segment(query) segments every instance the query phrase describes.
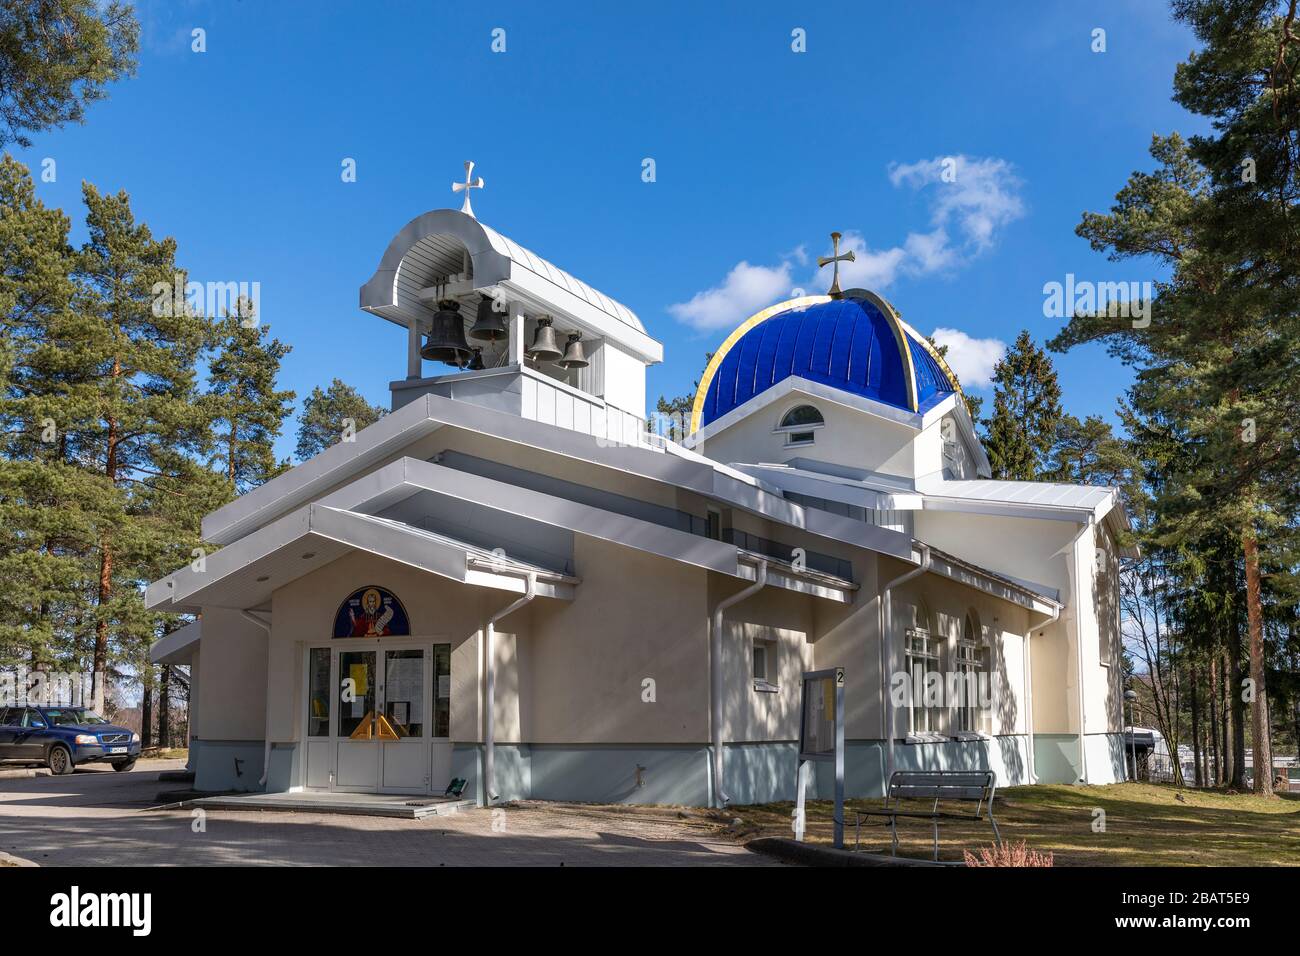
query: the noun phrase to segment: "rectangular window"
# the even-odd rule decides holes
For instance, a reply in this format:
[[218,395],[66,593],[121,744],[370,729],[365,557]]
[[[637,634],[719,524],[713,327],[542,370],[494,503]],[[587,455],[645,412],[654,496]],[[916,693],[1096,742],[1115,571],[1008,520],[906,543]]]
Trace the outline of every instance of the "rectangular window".
[[451,679],[451,644],[438,644],[433,646],[433,667],[434,679],[433,697],[434,701],[433,726],[433,737],[446,738],[450,736],[450,719]]
[[375,717],[376,693],[376,651],[341,651],[338,656],[339,666],[339,701],[338,736],[365,740],[375,739],[377,732]]
[[767,681],[769,679],[767,657],[767,650],[766,646],[760,643],[755,643],[752,649],[753,657],[753,676],[755,680]]
[[787,433],[786,446],[810,445],[814,443],[815,435],[812,431]]
[[711,539],[716,540],[721,540],[721,513],[715,509],[709,508],[707,514],[707,519],[706,536]]
[[907,632],[907,672],[911,697],[909,707],[909,733],[937,732],[939,727],[939,715],[941,708],[937,706],[926,707],[927,679],[932,672],[936,677],[929,679],[931,684],[942,677],[939,671],[939,643],[926,631],[911,628]]
[[958,689],[959,699],[953,702],[958,712],[958,729],[964,732],[975,733],[981,731],[981,691],[987,680],[987,668],[983,648],[976,642],[963,639],[958,641],[956,669],[960,682]]
[[308,736],[324,737],[329,735],[331,695],[330,686],[331,648],[310,648],[309,655],[309,705]]

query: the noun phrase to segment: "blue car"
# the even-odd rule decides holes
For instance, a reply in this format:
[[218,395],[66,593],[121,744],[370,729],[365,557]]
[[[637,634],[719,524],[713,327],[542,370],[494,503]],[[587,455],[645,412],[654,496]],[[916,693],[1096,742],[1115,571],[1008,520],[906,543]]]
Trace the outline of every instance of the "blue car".
[[82,707],[38,706],[0,707],[0,761],[19,761],[45,764],[55,775],[70,774],[76,766],[93,762],[107,762],[117,771],[129,771],[134,767],[141,749],[141,736],[127,728],[111,724],[89,709]]

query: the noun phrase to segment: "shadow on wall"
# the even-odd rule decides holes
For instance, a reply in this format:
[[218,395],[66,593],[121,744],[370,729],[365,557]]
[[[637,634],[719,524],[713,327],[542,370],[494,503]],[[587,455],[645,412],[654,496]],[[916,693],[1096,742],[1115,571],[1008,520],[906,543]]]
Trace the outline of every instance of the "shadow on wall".
[[[1119,558],[1112,535],[1107,530],[1100,535],[1105,556],[1105,568],[1094,574],[1092,595],[1097,618],[1098,629],[1099,653],[1111,666],[1106,672],[1107,682],[1105,698],[1107,733],[1122,735],[1124,727],[1122,666],[1123,652],[1119,623]],[[1111,780],[1124,780],[1126,776],[1122,738],[1109,739]],[[1105,779],[1096,782],[1111,782]]]
[[[995,709],[995,720],[998,727],[1015,729],[1018,725],[1019,712],[1018,697],[1014,691],[1007,665],[1004,645],[999,631],[994,628],[986,628],[981,624],[981,631],[987,631],[987,637],[981,632],[981,640],[990,650],[990,684],[996,700]],[[999,737],[993,738],[1001,763],[990,768],[998,772],[997,785],[1002,787],[1029,783],[1027,754],[1018,742],[1026,737]],[[998,682],[996,687],[991,686],[994,678]],[[1023,666],[1018,674],[1023,675]]]

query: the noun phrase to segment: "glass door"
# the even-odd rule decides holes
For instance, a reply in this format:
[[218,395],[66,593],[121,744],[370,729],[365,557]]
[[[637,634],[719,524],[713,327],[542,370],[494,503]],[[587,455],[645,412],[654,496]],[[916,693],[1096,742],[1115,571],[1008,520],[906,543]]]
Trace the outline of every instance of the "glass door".
[[305,784],[308,788],[363,792],[428,793],[433,770],[446,777],[450,770],[449,713],[450,694],[450,646],[416,647],[367,641],[363,647],[316,646],[307,648],[304,734],[306,759]]
[[378,736],[382,746],[381,789],[386,791],[422,793],[427,792],[429,783],[429,754],[427,743],[428,728],[426,656],[424,648],[390,648],[383,650],[384,674],[380,689],[381,697]]
[[383,732],[379,711],[378,650],[339,650],[337,654],[336,686],[337,728],[337,763],[332,788],[341,790],[374,791],[378,786],[380,767],[380,749],[376,744]]

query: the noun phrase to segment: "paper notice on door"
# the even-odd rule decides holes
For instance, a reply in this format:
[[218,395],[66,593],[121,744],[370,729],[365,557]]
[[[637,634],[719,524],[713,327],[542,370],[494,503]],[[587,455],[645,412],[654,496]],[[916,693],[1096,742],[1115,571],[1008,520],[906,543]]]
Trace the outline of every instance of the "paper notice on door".
[[364,698],[368,692],[368,667],[364,664],[352,664],[349,669],[349,674],[353,683],[352,692],[358,698]]
[[407,717],[401,720],[403,724],[421,724],[422,715],[424,664],[423,657],[389,657],[386,664],[386,674],[385,697],[390,702],[405,702],[407,706]]
[[449,675],[440,675],[437,679],[437,688],[436,695],[438,699],[445,699],[450,697],[450,690],[451,688]]

